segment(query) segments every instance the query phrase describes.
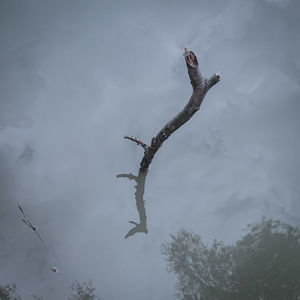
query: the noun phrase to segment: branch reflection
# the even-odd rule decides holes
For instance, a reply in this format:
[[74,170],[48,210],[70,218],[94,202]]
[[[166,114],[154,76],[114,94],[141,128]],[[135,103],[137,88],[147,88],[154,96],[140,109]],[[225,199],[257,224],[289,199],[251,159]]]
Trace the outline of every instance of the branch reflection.
[[119,174],[118,173],[117,178],[121,178],[122,177],[127,178],[130,180],[135,180],[137,184],[136,185],[135,187],[136,191],[135,193],[136,205],[139,215],[140,223],[137,223],[133,221],[129,221],[129,223],[133,224],[136,226],[130,230],[125,236],[125,239],[137,233],[137,232],[141,232],[148,233],[147,227],[146,220],[145,202],[143,198],[144,194],[145,181],[147,176],[148,170],[149,169],[140,168],[139,171],[138,176],[136,176],[130,173],[128,174]]

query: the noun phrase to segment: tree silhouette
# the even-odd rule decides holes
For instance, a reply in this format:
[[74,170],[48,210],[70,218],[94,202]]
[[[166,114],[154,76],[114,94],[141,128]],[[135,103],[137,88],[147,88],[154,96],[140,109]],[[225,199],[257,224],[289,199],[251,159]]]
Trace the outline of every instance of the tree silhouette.
[[73,293],[69,299],[70,300],[95,300],[99,299],[100,300],[100,297],[94,294],[95,290],[95,289],[92,284],[92,281],[90,280],[87,282],[83,282],[85,283],[81,284],[76,281],[73,283],[71,288],[74,294]]
[[1,285],[0,283],[0,299],[3,300],[20,300],[21,298],[16,293],[16,286],[15,284],[11,285],[7,284],[5,285]]
[[211,247],[203,243],[200,236],[181,228],[176,235],[171,235],[171,242],[162,244],[162,252],[168,263],[169,271],[175,273],[178,277],[178,298],[183,299],[227,299],[290,300],[300,300],[300,233],[299,229],[278,221],[264,219],[260,222],[248,226],[249,232],[233,245],[226,245],[222,242],[214,241]]
[[[89,282],[84,282],[81,284],[76,281],[71,285],[72,294],[69,298],[69,300],[101,300],[101,298],[95,294],[95,289],[92,284],[91,280],[87,281]],[[7,284],[8,285],[1,285],[0,283],[0,300],[21,300],[20,296],[16,294],[16,286],[15,284],[11,285]],[[43,300],[42,296],[35,295],[31,295],[31,299],[39,300]]]

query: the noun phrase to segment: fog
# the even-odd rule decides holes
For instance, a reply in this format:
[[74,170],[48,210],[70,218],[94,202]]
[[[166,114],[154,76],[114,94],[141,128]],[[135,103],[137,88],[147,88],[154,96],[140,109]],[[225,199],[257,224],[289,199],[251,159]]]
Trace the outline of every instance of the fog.
[[[15,283],[23,299],[30,299],[31,294],[38,294],[47,299],[67,299],[72,282],[91,279],[101,299],[173,299],[176,292],[176,278],[168,272],[161,253],[161,244],[181,227],[196,231],[207,244],[216,239],[234,243],[241,235],[247,224],[258,221],[264,216],[299,226],[300,148],[300,59],[299,20],[300,2],[296,0],[198,1],[27,1],[1,0],[0,5],[0,240],[0,283]],[[116,176],[130,173],[137,176],[143,153],[142,148],[123,138],[124,135],[135,136],[148,144],[159,130],[184,107],[192,92],[182,52],[185,44],[196,53],[202,75],[208,77],[221,70],[222,80],[208,92],[199,111],[164,143],[149,167],[143,194],[148,233],[138,233],[123,239],[134,226],[127,221],[140,222],[135,197],[135,181]],[[18,202],[46,242],[44,248],[35,235],[22,221]],[[53,264],[63,273],[59,276],[49,270]]]

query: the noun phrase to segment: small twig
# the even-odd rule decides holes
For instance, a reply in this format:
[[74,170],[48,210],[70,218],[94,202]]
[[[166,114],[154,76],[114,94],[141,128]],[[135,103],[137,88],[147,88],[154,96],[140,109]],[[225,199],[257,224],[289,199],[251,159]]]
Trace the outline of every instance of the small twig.
[[123,178],[121,177],[125,178],[129,178],[127,179],[132,180],[138,181],[137,180],[138,177],[130,173],[128,174],[119,174],[115,176],[118,178]]
[[134,137],[124,136],[125,139],[128,139],[132,141],[137,143],[137,145],[141,145],[145,150],[147,147],[147,145],[140,140]]

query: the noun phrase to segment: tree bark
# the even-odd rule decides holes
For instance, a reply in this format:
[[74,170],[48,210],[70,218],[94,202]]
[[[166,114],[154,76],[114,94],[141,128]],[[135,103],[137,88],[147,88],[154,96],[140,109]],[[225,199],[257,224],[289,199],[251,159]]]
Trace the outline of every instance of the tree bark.
[[214,74],[208,79],[203,78],[199,70],[197,58],[193,51],[189,51],[185,46],[184,50],[185,50],[184,56],[186,63],[193,91],[192,95],[190,99],[184,108],[170,121],[161,129],[155,137],[153,137],[150,146],[149,146],[138,139],[133,137],[125,136],[123,137],[133,141],[140,145],[144,148],[144,156],[140,164],[141,168],[147,169],[152,161],[155,154],[161,146],[166,139],[175,131],[185,123],[198,111],[203,100],[205,96],[209,89],[217,83],[221,79],[219,74]]

